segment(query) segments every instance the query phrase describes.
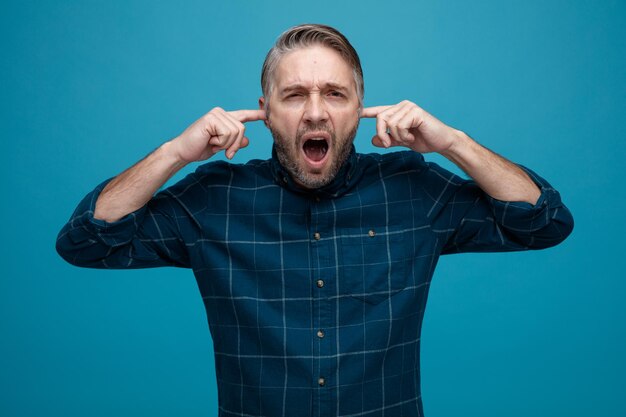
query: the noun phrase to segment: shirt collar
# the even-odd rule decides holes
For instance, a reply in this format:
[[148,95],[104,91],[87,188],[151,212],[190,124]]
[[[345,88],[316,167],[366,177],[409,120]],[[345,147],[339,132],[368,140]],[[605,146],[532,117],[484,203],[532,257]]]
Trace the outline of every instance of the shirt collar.
[[352,145],[350,153],[348,157],[333,180],[328,184],[322,187],[315,189],[307,189],[300,186],[296,183],[286,169],[283,167],[278,158],[275,146],[272,147],[272,156],[270,160],[271,171],[276,183],[282,187],[294,192],[302,194],[308,194],[315,197],[335,198],[346,194],[358,181],[364,170],[359,163],[360,155],[356,153],[354,145]]

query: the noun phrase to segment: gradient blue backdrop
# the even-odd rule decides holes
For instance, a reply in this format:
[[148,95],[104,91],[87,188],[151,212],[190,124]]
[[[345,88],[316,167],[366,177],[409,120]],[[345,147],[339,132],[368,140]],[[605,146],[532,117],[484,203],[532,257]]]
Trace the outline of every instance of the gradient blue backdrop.
[[[562,245],[542,252],[451,256],[442,259],[431,289],[422,341],[423,394],[426,416],[626,416],[626,331],[624,255],[626,100],[626,4],[622,1],[419,1],[213,2],[115,1],[3,1],[0,23],[1,134],[2,244],[0,270],[0,416],[215,416],[216,392],[211,343],[203,307],[191,271],[170,269],[116,272],[79,269],[64,263],[54,252],[55,236],[83,195],[99,182],[122,171],[216,105],[227,109],[254,108],[260,95],[259,76],[263,56],[281,31],[294,24],[311,21],[332,24],[346,33],[360,53],[365,73],[366,105],[390,104],[409,98],[449,124],[466,131],[488,147],[545,175],[562,193],[576,220],[575,233]],[[261,123],[249,124],[250,148],[237,155],[236,162],[268,157],[272,140]],[[374,126],[370,120],[363,122],[356,140],[359,150],[369,152]]]

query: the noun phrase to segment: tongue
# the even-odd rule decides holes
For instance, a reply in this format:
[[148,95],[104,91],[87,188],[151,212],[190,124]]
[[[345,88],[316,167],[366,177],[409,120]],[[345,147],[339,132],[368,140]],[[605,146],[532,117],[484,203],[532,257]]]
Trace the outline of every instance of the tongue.
[[322,140],[309,140],[304,143],[303,149],[306,156],[311,160],[317,162],[322,160],[326,154],[328,147],[326,141]]

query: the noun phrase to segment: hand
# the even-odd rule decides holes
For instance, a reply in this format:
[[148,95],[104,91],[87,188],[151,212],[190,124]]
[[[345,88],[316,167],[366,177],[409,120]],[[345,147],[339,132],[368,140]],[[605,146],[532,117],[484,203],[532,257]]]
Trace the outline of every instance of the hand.
[[245,127],[243,123],[252,121],[265,120],[266,114],[264,110],[239,110],[227,112],[217,106],[192,124],[179,136],[171,141],[173,148],[181,160],[185,162],[190,162],[206,160],[221,150],[225,150],[227,158],[232,159],[239,149],[248,146],[250,140],[244,135]]
[[372,139],[372,145],[379,147],[404,146],[421,153],[436,152],[444,152],[452,146],[457,136],[456,130],[446,125],[412,102],[405,100],[395,105],[389,106],[380,106],[364,108],[360,117],[371,118],[376,117],[376,129],[377,133]]

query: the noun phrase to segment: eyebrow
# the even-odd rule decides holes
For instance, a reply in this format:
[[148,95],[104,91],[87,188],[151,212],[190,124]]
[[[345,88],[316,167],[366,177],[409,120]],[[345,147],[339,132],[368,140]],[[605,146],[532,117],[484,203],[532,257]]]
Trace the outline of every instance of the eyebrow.
[[[303,84],[299,83],[295,83],[286,86],[280,90],[281,93],[285,93],[296,90],[307,90],[307,87]],[[339,84],[332,82],[328,82],[322,85],[322,89],[330,89],[339,90],[343,92],[347,92],[348,88]]]

